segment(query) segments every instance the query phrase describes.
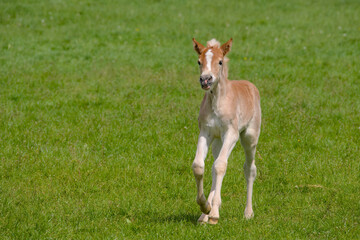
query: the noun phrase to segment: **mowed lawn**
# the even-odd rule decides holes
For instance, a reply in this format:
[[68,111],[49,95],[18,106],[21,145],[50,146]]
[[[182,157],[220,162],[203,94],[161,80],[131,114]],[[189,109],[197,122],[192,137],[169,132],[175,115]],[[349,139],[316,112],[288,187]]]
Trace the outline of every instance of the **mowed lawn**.
[[[327,239],[360,239],[360,2],[356,0],[339,0],[295,1],[277,0],[239,1],[235,0],[201,1],[116,1],[66,0],[36,1],[5,0],[0,2],[0,233],[2,239]],[[222,203],[219,225],[196,225],[201,213],[196,203],[196,188],[191,166],[195,154],[198,132],[197,116],[203,94],[198,79],[197,54],[193,51],[192,36],[205,45],[210,38],[216,38],[223,43],[233,37],[233,48],[229,55],[229,79],[249,79],[260,90],[263,121],[256,159],[258,174],[254,187],[254,219],[246,221],[243,216],[246,189],[243,171],[244,156],[241,144],[237,144],[230,158],[222,190]],[[210,191],[212,156],[206,159],[205,192]]]

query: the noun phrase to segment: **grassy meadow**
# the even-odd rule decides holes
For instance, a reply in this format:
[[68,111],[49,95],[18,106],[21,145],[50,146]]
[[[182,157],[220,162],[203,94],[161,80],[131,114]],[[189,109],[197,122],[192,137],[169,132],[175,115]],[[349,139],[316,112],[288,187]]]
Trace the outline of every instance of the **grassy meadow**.
[[[235,0],[199,1],[154,0],[150,1],[36,0],[1,0],[0,5],[0,239],[360,239],[360,2],[356,0],[337,0],[295,1],[275,0],[239,1]],[[198,132],[197,116],[203,92],[198,81],[197,55],[192,48],[192,36],[205,45],[210,38],[216,38],[223,43],[232,37],[234,41],[229,57],[229,79],[247,79],[255,84],[260,91],[263,118],[261,135],[256,156],[258,174],[254,187],[254,219],[247,221],[243,218],[246,190],[243,169],[244,156],[241,144],[237,144],[230,158],[222,190],[222,206],[218,226],[196,224],[201,213],[196,203],[196,187],[191,167],[195,154]],[[210,190],[212,156],[206,159],[205,192]]]

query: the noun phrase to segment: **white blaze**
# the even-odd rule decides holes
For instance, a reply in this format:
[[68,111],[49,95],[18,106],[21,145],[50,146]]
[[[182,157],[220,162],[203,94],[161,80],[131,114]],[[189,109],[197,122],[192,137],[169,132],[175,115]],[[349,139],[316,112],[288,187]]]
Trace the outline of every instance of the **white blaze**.
[[205,56],[206,56],[207,66],[208,71],[211,71],[211,65],[213,54],[210,48],[206,53]]

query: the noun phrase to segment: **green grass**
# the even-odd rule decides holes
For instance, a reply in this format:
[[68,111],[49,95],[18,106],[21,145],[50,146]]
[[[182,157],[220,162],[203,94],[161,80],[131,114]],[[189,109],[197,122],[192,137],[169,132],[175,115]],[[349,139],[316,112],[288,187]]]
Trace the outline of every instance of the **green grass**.
[[[360,2],[353,0],[284,1],[166,1],[66,1],[5,0],[0,3],[0,235],[3,239],[86,239],[91,238],[122,239],[360,239],[360,14]],[[201,212],[195,202],[196,192],[191,166],[195,154],[198,131],[197,116],[203,94],[198,82],[197,56],[192,47],[191,37],[203,43],[214,37],[223,42],[233,37],[234,41],[230,59],[229,79],[247,79],[256,84],[262,97],[263,121],[257,156],[258,175],[254,188],[254,220],[244,221],[245,182],[242,170],[244,155],[239,143],[230,157],[222,191],[221,219],[217,226],[197,226],[196,221]],[[212,158],[206,160],[205,190],[209,191]]]

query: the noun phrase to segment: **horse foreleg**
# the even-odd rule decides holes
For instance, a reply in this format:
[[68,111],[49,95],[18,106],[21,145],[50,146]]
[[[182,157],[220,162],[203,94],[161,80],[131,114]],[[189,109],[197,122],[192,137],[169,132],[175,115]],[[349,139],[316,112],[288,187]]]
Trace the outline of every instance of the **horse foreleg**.
[[192,167],[196,182],[197,188],[197,200],[196,200],[202,212],[207,214],[211,211],[211,207],[206,200],[203,189],[203,180],[205,164],[204,161],[206,157],[208,150],[212,140],[209,136],[206,131],[201,131],[199,136],[196,154],[195,158],[193,162]]
[[239,137],[239,133],[238,133],[237,129],[229,129],[224,135],[223,139],[223,143],[219,154],[213,165],[213,180],[215,183],[213,182],[214,194],[212,199],[211,210],[209,214],[209,224],[217,224],[219,217],[219,208],[221,204],[221,192],[222,182],[226,172],[228,158],[237,141]]

